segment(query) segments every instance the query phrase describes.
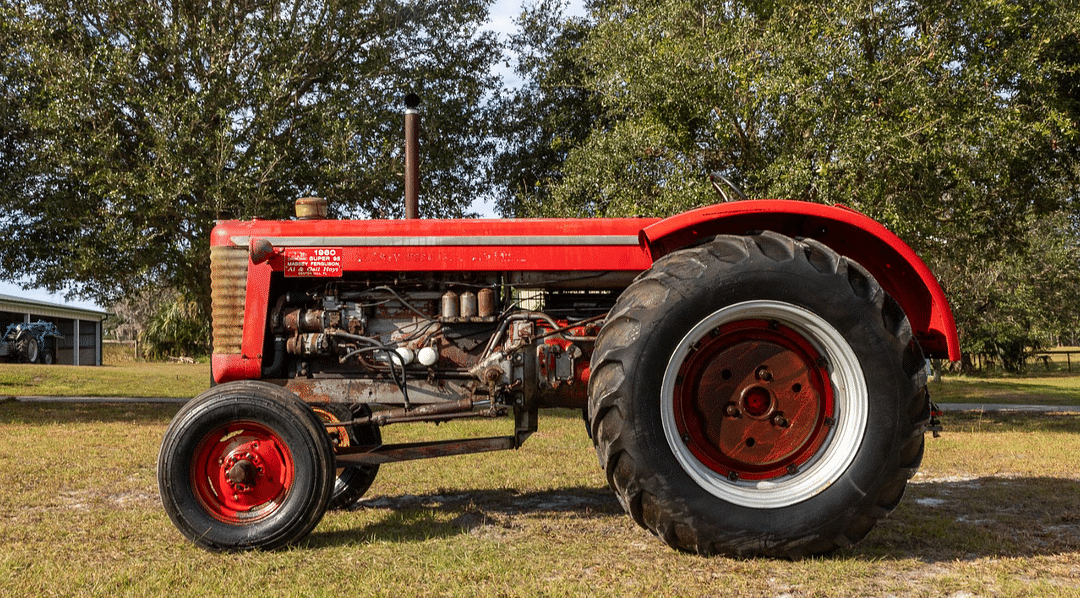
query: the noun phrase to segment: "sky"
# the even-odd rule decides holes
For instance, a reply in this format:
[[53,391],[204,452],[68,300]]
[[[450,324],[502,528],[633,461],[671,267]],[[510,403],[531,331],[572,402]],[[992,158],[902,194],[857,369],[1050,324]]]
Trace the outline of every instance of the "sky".
[[[91,309],[103,309],[105,308],[93,302],[74,300],[68,301],[62,294],[52,294],[42,289],[23,290],[19,284],[0,281],[0,294],[22,298]],[[523,1],[527,2],[530,0],[497,0],[492,4],[488,29],[507,35],[515,29],[514,20],[520,13],[520,9]],[[569,0],[569,4],[564,16],[581,16],[585,14],[581,0]],[[491,217],[492,213],[484,214],[481,208],[482,215]]]

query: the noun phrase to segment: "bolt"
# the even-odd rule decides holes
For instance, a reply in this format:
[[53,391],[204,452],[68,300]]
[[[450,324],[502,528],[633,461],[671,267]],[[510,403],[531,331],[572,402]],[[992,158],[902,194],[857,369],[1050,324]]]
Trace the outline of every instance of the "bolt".
[[733,403],[728,403],[725,409],[726,415],[733,418],[736,418],[740,416],[740,411],[737,406]]
[[773,380],[773,376],[766,366],[763,365],[756,370],[755,374],[756,378],[765,382],[769,382]]
[[685,433],[681,435],[681,437],[684,443],[689,444],[691,443],[691,438],[689,434]]
[[783,414],[778,412],[771,417],[771,423],[775,426],[783,428],[787,428],[789,426],[789,422],[786,419]]
[[831,427],[835,426],[836,422],[835,418],[831,417],[826,417],[824,421],[824,425],[828,427]]
[[726,475],[729,480],[730,481],[735,482],[739,480],[739,474],[735,471],[728,471],[730,472]]
[[798,471],[798,466],[794,464],[789,464],[787,467],[787,473],[790,475],[795,475]]

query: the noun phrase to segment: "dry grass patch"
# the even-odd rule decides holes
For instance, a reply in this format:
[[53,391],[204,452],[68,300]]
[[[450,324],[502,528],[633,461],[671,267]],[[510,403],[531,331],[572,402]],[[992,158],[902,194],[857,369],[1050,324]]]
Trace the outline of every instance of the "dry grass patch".
[[[272,553],[214,554],[192,547],[172,527],[157,500],[154,466],[159,439],[177,406],[51,405],[0,403],[0,596],[154,596],[267,595],[460,596],[1080,596],[1080,414],[949,414],[944,437],[928,440],[925,464],[899,508],[856,547],[828,557],[796,562],[707,558],[675,552],[630,521],[608,490],[577,413],[541,414],[541,431],[520,450],[383,466],[369,496],[353,509],[329,513],[302,546]],[[508,421],[387,429],[388,435],[484,435],[509,429]]]

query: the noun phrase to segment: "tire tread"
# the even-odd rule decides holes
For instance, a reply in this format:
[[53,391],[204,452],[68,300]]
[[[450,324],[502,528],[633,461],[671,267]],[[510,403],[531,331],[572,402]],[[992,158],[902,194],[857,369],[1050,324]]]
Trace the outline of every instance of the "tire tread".
[[[687,250],[671,253],[658,260],[653,269],[639,276],[612,310],[611,317],[598,338],[592,360],[589,413],[595,448],[609,484],[632,519],[676,549],[704,554],[725,554],[735,556],[768,556],[796,559],[852,546],[868,534],[878,520],[892,512],[902,497],[906,484],[921,463],[923,451],[922,431],[931,417],[921,350],[913,339],[910,325],[896,302],[884,292],[864,268],[814,240],[796,240],[770,231],[751,236],[720,236]],[[902,398],[899,413],[906,414],[906,421],[899,422],[906,438],[898,450],[897,461],[858,513],[848,518],[838,534],[785,540],[749,537],[716,540],[701,535],[697,521],[673,505],[664,506],[659,498],[635,482],[642,475],[623,443],[624,436],[634,434],[633,423],[618,407],[632,400],[623,367],[625,350],[661,316],[662,301],[644,299],[648,294],[663,288],[663,299],[674,293],[682,295],[679,285],[690,285],[712,268],[759,262],[782,262],[800,259],[822,276],[842,276],[854,296],[879,306],[883,325],[899,345],[906,345],[903,370],[912,391]]]

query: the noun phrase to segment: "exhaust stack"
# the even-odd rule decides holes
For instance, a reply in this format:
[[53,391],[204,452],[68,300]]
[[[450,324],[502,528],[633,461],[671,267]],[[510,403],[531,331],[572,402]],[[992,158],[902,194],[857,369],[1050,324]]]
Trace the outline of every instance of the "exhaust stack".
[[420,115],[417,109],[420,103],[420,97],[413,93],[408,93],[405,98],[406,109],[405,118],[405,219],[419,219],[419,204],[418,200],[419,186],[419,123]]

